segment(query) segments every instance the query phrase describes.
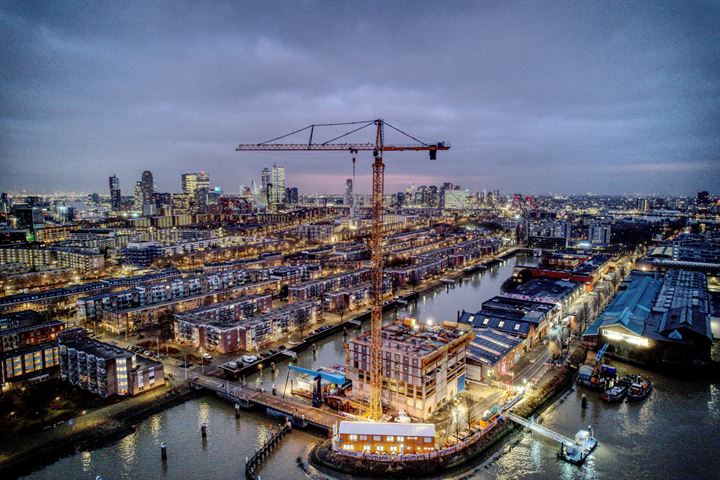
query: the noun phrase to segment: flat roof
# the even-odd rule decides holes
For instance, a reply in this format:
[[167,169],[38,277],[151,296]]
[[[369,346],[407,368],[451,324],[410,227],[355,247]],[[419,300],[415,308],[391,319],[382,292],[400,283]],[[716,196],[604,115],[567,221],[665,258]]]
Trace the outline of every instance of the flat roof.
[[362,422],[340,421],[338,433],[343,434],[378,435],[386,435],[408,437],[408,436],[431,437],[435,437],[435,425],[423,423],[404,423],[382,422]]
[[568,295],[582,284],[579,282],[564,280],[556,280],[544,278],[535,278],[517,285],[514,290],[508,293],[523,295],[530,297],[563,297]]

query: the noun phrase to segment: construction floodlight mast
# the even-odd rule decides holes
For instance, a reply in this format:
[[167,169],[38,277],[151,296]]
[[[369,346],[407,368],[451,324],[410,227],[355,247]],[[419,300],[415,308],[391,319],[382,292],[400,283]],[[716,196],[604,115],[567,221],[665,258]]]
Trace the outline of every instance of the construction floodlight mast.
[[[240,144],[235,151],[347,151],[352,154],[362,151],[372,151],[374,159],[372,169],[372,219],[370,247],[371,251],[371,321],[370,344],[370,392],[368,418],[377,421],[382,420],[382,341],[381,330],[382,326],[383,254],[384,200],[384,170],[383,153],[390,151],[428,151],[431,160],[435,160],[439,150],[449,150],[450,146],[442,142],[427,144],[387,123],[380,119],[366,121],[338,123],[314,124],[258,144]],[[340,139],[373,125],[376,127],[375,143],[335,143]],[[313,137],[319,127],[353,126],[350,131],[321,143],[313,143]],[[385,125],[417,143],[406,145],[385,145],[384,140],[384,129]],[[309,139],[307,143],[275,143],[279,140],[309,130]]]

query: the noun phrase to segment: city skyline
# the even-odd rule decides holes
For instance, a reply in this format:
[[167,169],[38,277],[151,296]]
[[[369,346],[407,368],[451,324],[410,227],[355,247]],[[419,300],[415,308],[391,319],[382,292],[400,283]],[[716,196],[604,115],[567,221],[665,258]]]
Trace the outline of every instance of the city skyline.
[[[342,193],[352,168],[349,155],[327,156],[303,153],[290,158],[270,153],[236,153],[233,147],[240,142],[258,142],[314,122],[355,120],[382,117],[426,140],[451,142],[453,149],[434,163],[418,157],[387,155],[386,191],[397,191],[409,184],[456,183],[469,190],[498,189],[503,192],[692,195],[720,184],[720,72],[717,63],[720,42],[713,21],[718,15],[717,3],[671,4],[455,4],[440,14],[429,4],[341,4],[253,5],[252,11],[227,4],[215,9],[161,3],[143,6],[143,15],[137,15],[138,6],[6,2],[0,8],[0,54],[8,66],[0,98],[3,104],[0,190],[14,192],[106,191],[108,178],[115,173],[126,196],[145,169],[154,172],[157,191],[178,192],[181,172],[207,171],[214,183],[231,193],[258,176],[261,166],[277,164],[287,168],[287,183],[306,193]],[[370,155],[358,157],[354,192],[369,192]]]

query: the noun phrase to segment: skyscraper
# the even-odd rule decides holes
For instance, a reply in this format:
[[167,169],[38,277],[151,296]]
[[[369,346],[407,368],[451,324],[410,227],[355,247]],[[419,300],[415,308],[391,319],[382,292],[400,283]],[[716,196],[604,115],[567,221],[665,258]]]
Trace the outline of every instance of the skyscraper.
[[286,202],[289,204],[294,204],[292,205],[299,203],[299,195],[298,188],[296,187],[287,187],[286,190]]
[[345,205],[352,206],[353,206],[353,181],[351,178],[347,178],[346,181],[345,196],[344,201]]
[[142,185],[142,181],[137,181],[135,185],[134,198],[134,209],[137,211],[142,211],[143,198]]
[[206,213],[207,209],[209,188],[210,183],[209,176],[206,172],[198,172],[196,173],[188,173],[182,174],[182,188],[184,193],[190,195],[191,200],[193,203],[193,213]]
[[152,173],[147,170],[142,173],[141,180],[141,187],[142,191],[143,203],[152,203],[153,201],[154,186]]
[[271,171],[271,183],[269,199],[271,206],[276,207],[285,203],[286,200],[285,195],[285,168],[274,165]]
[[262,169],[261,176],[261,181],[260,188],[261,192],[267,192],[269,188],[268,187],[272,182],[271,176],[271,172],[269,168],[266,167]]
[[111,206],[111,211],[119,211],[121,206],[121,192],[119,184],[119,179],[116,175],[112,175],[114,176],[109,177],[109,183]]

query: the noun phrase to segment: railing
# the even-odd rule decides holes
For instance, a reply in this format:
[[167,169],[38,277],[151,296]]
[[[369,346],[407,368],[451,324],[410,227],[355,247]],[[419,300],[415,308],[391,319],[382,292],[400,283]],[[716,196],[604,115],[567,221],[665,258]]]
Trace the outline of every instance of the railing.
[[292,428],[290,422],[286,422],[283,426],[268,439],[255,453],[250,459],[246,458],[245,474],[247,479],[254,480],[260,480],[260,476],[255,474],[256,472],[273,449],[279,444],[281,440]]

